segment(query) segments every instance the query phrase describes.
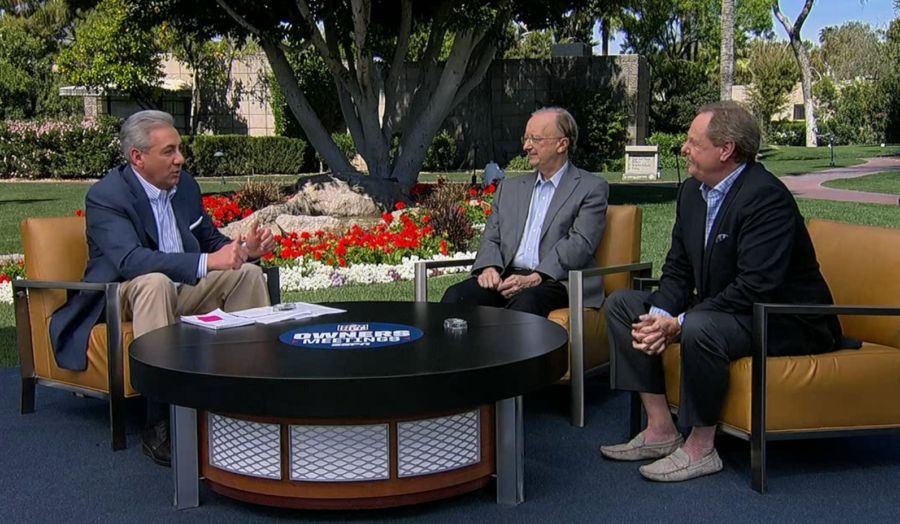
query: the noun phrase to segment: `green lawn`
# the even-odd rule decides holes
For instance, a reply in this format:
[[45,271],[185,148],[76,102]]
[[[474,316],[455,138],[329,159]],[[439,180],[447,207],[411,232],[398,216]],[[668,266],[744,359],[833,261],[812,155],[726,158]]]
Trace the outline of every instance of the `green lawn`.
[[833,180],[823,183],[825,187],[840,189],[846,189],[887,194],[900,195],[900,171],[887,172],[874,174],[852,179]]

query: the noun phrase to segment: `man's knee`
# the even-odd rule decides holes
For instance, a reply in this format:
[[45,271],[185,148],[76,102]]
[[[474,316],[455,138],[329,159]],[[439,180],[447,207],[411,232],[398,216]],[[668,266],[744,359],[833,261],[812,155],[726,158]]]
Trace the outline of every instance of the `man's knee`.
[[511,310],[535,314],[545,316],[550,313],[547,311],[548,307],[537,293],[530,293],[526,290],[511,297],[506,307]]
[[631,326],[633,318],[636,314],[645,310],[644,301],[644,292],[627,289],[621,289],[614,292],[605,299],[605,313],[608,322],[624,322]]
[[177,297],[176,289],[172,280],[162,273],[150,273],[135,278],[131,280],[128,287],[131,289],[133,294],[166,296]]
[[467,282],[463,281],[449,287],[444,293],[441,300],[441,303],[451,303],[449,304],[462,303],[465,299],[465,295],[464,290]]

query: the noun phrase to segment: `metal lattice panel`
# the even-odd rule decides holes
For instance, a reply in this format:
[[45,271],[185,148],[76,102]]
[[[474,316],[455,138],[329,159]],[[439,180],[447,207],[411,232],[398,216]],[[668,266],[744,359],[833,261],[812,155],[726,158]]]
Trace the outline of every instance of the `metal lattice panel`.
[[398,477],[408,477],[436,473],[460,468],[480,462],[480,422],[479,411],[475,411],[440,418],[398,423]]
[[232,472],[250,476],[274,479],[281,479],[281,468],[280,451],[281,445],[279,425],[253,422],[231,418],[209,413],[208,417],[209,453],[209,462],[211,466]]
[[291,467],[291,480],[324,482],[380,480],[389,478],[388,424],[344,426],[310,426],[290,425]]

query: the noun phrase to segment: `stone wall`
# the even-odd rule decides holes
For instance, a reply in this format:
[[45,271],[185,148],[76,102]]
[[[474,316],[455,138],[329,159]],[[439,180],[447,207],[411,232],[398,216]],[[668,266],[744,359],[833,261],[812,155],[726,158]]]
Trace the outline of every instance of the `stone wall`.
[[[534,110],[550,104],[568,89],[592,89],[598,86],[610,86],[627,105],[630,116],[629,144],[645,144],[649,111],[650,80],[646,59],[636,55],[560,57],[542,60],[494,60],[482,83],[471,92],[468,98],[449,115],[444,126],[456,136],[458,153],[457,166],[461,168],[482,167],[492,159],[502,165],[521,153],[520,138],[530,115]],[[274,135],[274,122],[264,81],[270,69],[264,55],[259,54],[235,61],[231,73],[232,81],[228,91],[205,97],[214,102],[201,110],[202,130],[219,134]],[[189,112],[191,71],[171,58],[165,62],[166,84],[175,87],[164,100],[162,109],[172,113],[180,130],[186,131]],[[123,118],[141,109],[136,103],[117,97],[87,97],[85,101],[86,114],[109,113]],[[411,63],[401,77],[404,94],[397,99],[408,104],[416,87],[419,67]],[[403,123],[396,129],[402,132]]]

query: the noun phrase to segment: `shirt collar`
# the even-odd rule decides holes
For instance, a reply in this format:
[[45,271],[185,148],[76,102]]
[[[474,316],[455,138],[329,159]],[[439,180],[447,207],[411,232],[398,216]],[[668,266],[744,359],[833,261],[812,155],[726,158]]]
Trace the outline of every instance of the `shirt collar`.
[[705,200],[709,193],[709,192],[714,191],[726,195],[736,180],[738,175],[742,172],[746,165],[745,163],[741,163],[736,169],[717,184],[711,188],[705,184],[701,184],[700,189]]
[[161,195],[165,195],[168,200],[172,199],[177,191],[177,184],[167,191],[160,189],[146,181],[143,177],[132,168],[131,170],[144,189],[148,197],[151,201],[159,199]]
[[[558,187],[563,174],[568,168],[569,163],[567,160],[560,169],[547,181],[554,185],[554,189]],[[536,176],[535,187],[536,187],[542,184],[543,180],[539,172],[537,178]]]

